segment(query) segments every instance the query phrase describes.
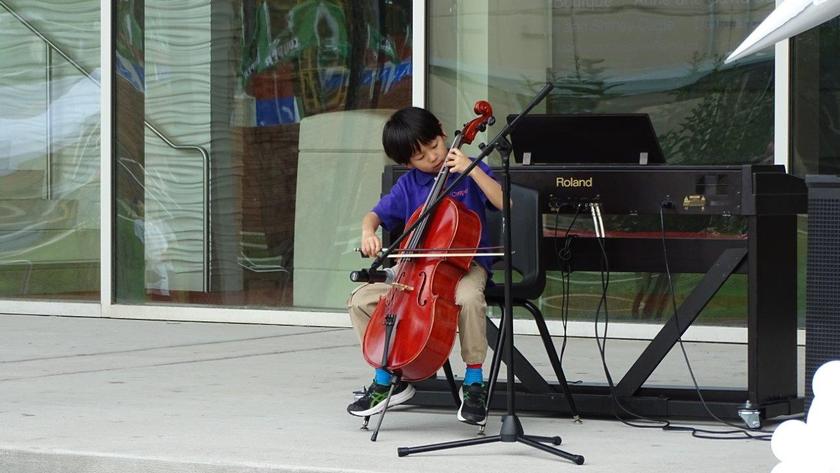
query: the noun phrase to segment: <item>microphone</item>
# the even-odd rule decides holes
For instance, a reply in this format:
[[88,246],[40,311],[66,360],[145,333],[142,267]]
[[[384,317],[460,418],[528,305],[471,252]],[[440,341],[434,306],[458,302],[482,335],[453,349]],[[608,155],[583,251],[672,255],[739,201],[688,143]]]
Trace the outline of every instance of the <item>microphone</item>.
[[352,271],[350,274],[350,280],[354,282],[364,282],[369,283],[380,282],[388,284],[393,283],[396,278],[396,271],[392,268],[384,268],[381,270],[370,270],[364,269],[357,271]]

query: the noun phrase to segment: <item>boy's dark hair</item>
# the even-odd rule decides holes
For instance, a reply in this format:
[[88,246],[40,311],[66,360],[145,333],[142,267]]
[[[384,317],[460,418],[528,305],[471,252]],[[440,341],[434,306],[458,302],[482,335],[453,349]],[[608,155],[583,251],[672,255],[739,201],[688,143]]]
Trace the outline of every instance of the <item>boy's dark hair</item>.
[[395,112],[386,123],[383,129],[382,142],[386,155],[398,164],[408,164],[411,157],[420,150],[420,144],[425,144],[444,134],[439,121],[432,113],[424,109],[416,107],[408,107]]

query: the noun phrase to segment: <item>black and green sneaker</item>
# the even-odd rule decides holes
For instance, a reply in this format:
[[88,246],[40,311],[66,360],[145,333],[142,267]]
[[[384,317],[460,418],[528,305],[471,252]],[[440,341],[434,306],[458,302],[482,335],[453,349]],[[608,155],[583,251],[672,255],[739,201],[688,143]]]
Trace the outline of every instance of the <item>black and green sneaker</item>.
[[[372,382],[361,397],[347,407],[347,411],[352,415],[362,417],[370,416],[381,412],[384,408],[384,401],[388,394],[390,385],[382,385]],[[404,403],[413,397],[415,393],[415,388],[411,385],[405,382],[400,382],[395,388],[389,403],[389,408]]]
[[462,402],[457,414],[457,417],[459,421],[475,425],[484,425],[486,421],[486,414],[485,410],[487,395],[487,383],[474,383],[469,385],[463,385],[461,393]]

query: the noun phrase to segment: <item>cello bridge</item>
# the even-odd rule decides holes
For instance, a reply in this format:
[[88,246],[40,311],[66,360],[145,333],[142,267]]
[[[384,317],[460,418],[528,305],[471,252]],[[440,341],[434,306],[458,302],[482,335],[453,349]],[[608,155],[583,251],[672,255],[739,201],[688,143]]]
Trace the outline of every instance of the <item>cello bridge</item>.
[[403,291],[413,291],[414,287],[399,283],[392,283],[392,286],[397,289]]

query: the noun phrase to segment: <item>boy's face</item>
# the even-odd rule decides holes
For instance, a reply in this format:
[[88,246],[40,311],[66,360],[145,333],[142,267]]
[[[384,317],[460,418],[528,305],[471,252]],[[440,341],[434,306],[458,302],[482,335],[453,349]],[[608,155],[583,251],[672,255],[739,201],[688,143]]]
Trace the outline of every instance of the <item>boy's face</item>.
[[440,169],[444,162],[448,151],[443,136],[438,136],[430,142],[425,144],[420,143],[420,150],[410,158],[408,165],[411,168],[415,168],[423,172],[430,173],[437,173]]

